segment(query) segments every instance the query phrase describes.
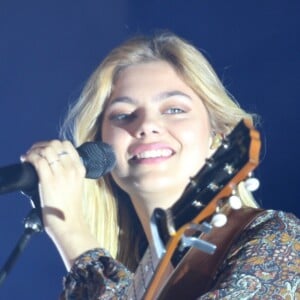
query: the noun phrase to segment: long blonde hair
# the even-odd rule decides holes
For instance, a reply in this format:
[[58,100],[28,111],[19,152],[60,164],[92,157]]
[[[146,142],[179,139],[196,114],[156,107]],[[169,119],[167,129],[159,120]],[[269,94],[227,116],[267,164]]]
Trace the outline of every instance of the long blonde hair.
[[[252,120],[252,116],[241,109],[234,99],[228,93],[204,55],[188,42],[171,33],[162,33],[149,37],[139,37],[133,38],[111,52],[90,77],[79,99],[69,112],[63,127],[64,137],[70,138],[71,133],[74,144],[79,145],[87,141],[101,139],[101,121],[106,101],[110,97],[116,80],[120,71],[129,66],[141,63],[161,60],[169,63],[181,77],[196,93],[202,99],[210,118],[211,127],[214,132],[226,134],[243,118]],[[113,184],[109,175],[98,180],[86,180],[85,195],[83,201],[83,207],[87,221],[90,226],[91,230],[98,240],[101,246],[109,250],[114,257],[117,257],[134,270],[135,262],[131,260],[129,251],[135,241],[128,228],[130,226],[133,212],[130,202],[119,198],[114,191]],[[254,200],[247,196],[247,205],[255,206]],[[127,196],[122,194],[122,198]]]

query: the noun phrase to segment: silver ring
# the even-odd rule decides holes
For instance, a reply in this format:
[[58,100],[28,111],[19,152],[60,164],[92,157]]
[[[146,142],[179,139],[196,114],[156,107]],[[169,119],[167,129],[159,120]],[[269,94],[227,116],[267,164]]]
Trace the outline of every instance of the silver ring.
[[59,157],[64,155],[68,155],[69,153],[67,151],[63,151],[57,154]]

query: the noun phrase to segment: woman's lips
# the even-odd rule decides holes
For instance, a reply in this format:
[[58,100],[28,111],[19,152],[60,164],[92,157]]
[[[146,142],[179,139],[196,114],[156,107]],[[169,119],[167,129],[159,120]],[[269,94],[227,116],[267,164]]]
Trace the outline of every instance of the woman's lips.
[[151,144],[143,144],[135,146],[130,149],[130,157],[129,161],[134,162],[156,162],[161,161],[167,159],[172,156],[175,152],[172,148],[165,144],[159,143],[153,143]]

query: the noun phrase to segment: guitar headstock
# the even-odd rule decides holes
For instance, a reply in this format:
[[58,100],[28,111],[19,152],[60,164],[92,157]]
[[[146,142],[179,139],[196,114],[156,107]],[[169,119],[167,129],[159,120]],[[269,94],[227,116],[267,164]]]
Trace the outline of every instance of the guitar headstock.
[[171,238],[177,235],[174,244],[178,242],[185,230],[189,229],[191,225],[200,224],[213,216],[223,200],[229,197],[239,183],[247,178],[259,163],[260,144],[260,137],[259,132],[254,129],[250,122],[246,120],[242,120],[223,141],[222,144],[206,162],[199,172],[193,177],[180,199],[168,210],[155,209],[151,221],[151,227],[157,253],[159,257],[165,252],[165,248],[170,241]]

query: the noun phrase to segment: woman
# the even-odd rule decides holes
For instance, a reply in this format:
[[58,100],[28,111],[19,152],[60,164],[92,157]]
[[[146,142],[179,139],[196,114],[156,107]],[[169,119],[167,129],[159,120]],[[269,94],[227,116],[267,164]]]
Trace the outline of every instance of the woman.
[[[112,173],[96,181],[84,179],[85,170],[73,145],[65,140],[46,141],[35,144],[21,160],[31,162],[37,170],[40,180],[40,193],[45,230],[56,245],[69,272],[65,279],[65,287],[61,299],[113,299],[141,297],[146,283],[139,280],[132,284],[133,272],[139,273],[144,263],[136,270],[138,263],[143,255],[153,254],[153,241],[150,229],[150,218],[155,207],[167,208],[173,205],[181,196],[191,177],[199,171],[207,158],[215,151],[215,141],[221,136],[226,136],[242,118],[252,120],[252,116],[243,111],[228,94],[206,59],[190,44],[172,34],[161,34],[151,38],[135,38],[115,49],[110,53],[90,78],[78,102],[69,113],[64,130],[71,129],[74,145],[78,146],[87,141],[101,140],[111,145],[116,155],[117,163]],[[280,297],[293,299],[299,292],[299,221],[294,216],[269,210],[257,218],[233,246],[219,271],[215,282],[210,291],[199,299],[218,299],[226,297],[232,299],[255,299]],[[256,207],[256,202],[240,183],[240,193],[247,194],[241,198],[245,206]]]

